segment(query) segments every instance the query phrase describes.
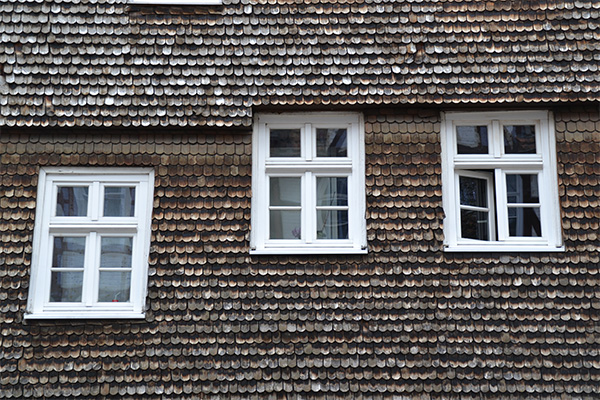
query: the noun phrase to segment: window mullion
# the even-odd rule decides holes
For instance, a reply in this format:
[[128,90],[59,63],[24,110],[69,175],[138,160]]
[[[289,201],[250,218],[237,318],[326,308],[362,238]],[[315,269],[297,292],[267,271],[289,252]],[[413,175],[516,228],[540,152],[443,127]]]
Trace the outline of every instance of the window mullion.
[[315,239],[316,221],[315,197],[316,179],[313,173],[309,171],[306,171],[303,176],[302,189],[302,205],[301,216],[303,237],[306,243],[313,243]]
[[101,205],[101,197],[102,195],[100,182],[96,181],[92,183],[91,192],[89,198],[89,206],[88,211],[92,221],[97,221],[100,217],[101,213],[100,209]]
[[84,270],[82,300],[85,307],[92,307],[95,301],[95,289],[97,278],[97,269],[96,265],[99,257],[98,251],[99,243],[99,235],[95,232],[92,231],[86,238],[86,248],[84,262]]
[[506,179],[504,171],[498,168],[494,170],[496,207],[498,238],[499,241],[506,241],[509,237],[507,196],[506,189]]
[[495,158],[501,158],[503,152],[504,154],[502,133],[500,121],[494,119],[492,122],[491,142],[493,143],[492,149],[492,153]]
[[303,147],[303,156],[306,161],[312,161],[314,157],[313,150],[314,146],[314,140],[313,129],[312,124],[308,123],[304,124],[304,129],[303,136],[304,134]]

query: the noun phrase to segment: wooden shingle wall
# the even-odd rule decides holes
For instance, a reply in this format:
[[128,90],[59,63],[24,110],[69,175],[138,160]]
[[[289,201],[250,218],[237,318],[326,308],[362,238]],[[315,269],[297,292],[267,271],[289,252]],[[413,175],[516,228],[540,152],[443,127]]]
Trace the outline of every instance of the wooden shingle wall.
[[596,101],[600,100],[600,3],[596,0],[504,0],[489,1],[459,0],[308,0],[223,0],[223,6],[143,6],[128,4],[127,0],[59,0],[53,2],[36,0],[0,0],[0,126],[138,126],[251,126],[253,107],[284,106],[309,107],[388,106],[398,104],[432,105],[485,104]]
[[[248,256],[251,186],[251,136],[249,132],[212,133],[201,130],[63,130],[1,129],[0,140],[0,398],[42,398],[171,399],[175,398],[250,399],[597,399],[600,394],[600,260],[598,256],[600,208],[600,117],[597,107],[555,108],[560,201],[566,249],[565,253],[479,254],[443,253],[439,119],[438,111],[390,109],[365,113],[368,255],[361,256]],[[46,165],[113,166],[155,166],[156,180],[146,319],[139,321],[23,321],[27,298],[38,167]]]

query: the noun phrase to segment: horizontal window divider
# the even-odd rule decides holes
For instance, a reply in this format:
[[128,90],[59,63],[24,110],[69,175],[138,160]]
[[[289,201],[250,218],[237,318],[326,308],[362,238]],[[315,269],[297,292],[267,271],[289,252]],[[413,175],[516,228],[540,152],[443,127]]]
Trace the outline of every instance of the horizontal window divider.
[[54,231],[68,230],[72,232],[77,230],[84,231],[107,231],[102,233],[114,233],[115,235],[110,236],[115,236],[121,233],[136,233],[138,229],[137,225],[113,224],[90,224],[86,223],[78,224],[60,224],[54,223],[49,225],[49,230]]
[[537,208],[541,207],[541,203],[507,203],[508,208]]
[[348,169],[350,172],[352,168],[352,161],[334,162],[327,162],[329,163],[310,161],[304,161],[302,162],[298,162],[290,163],[280,162],[276,163],[272,162],[265,162],[265,168],[266,172],[270,172],[274,170],[282,170],[284,171],[290,169],[304,169],[312,171],[316,169],[322,169],[341,170]]
[[335,211],[338,210],[340,211],[349,210],[349,207],[347,206],[316,206],[316,209],[319,210],[331,210]]
[[302,254],[329,254],[333,255],[338,254],[367,254],[368,252],[367,248],[357,248],[353,246],[342,246],[336,243],[335,247],[328,245],[320,247],[314,246],[305,246],[301,248],[296,246],[282,247],[275,247],[270,244],[268,249],[256,250],[251,250],[250,255],[286,255],[291,253],[299,255]]
[[491,209],[484,207],[473,206],[467,205],[462,205],[461,203],[460,207],[461,209],[471,211],[476,211],[487,212]]

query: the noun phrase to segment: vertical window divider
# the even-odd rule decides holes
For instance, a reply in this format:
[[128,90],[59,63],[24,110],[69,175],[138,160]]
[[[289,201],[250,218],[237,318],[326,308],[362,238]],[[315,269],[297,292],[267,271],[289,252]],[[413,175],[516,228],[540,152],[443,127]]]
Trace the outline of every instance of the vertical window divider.
[[495,187],[494,194],[495,192],[496,211],[498,223],[497,224],[498,234],[497,241],[503,241],[507,239],[509,235],[508,218],[508,208],[506,188],[506,177],[504,171],[497,167],[494,171]]
[[502,137],[501,125],[499,120],[492,120],[491,129],[489,134],[492,140],[488,139],[492,146],[492,150],[494,158],[500,158],[504,152],[504,148],[503,144]]
[[92,221],[98,221],[102,213],[100,209],[101,205],[103,201],[102,197],[104,196],[103,189],[100,184],[100,182],[93,182],[89,195],[89,202],[88,200],[89,205],[88,212],[90,216]]
[[97,290],[97,276],[99,273],[99,255],[96,250],[99,244],[99,235],[93,231],[87,235],[86,240],[85,258],[84,265],[86,266],[83,273],[82,296],[83,303],[87,307],[93,306],[95,299],[95,293]]
[[316,142],[313,136],[313,129],[312,124],[306,123],[304,126],[302,145],[301,147],[303,156],[306,161],[313,161],[315,154],[313,154],[313,150]]
[[316,211],[313,200],[314,194],[309,188],[314,186],[314,175],[309,171],[305,171],[302,181],[302,202],[303,206],[301,212],[301,217],[302,233],[306,243],[313,243],[315,236]]

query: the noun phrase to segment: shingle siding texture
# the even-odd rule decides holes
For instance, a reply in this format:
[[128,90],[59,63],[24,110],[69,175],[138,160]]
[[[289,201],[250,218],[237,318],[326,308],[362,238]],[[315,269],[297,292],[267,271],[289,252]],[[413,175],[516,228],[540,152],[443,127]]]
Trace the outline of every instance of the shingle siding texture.
[[[600,117],[597,107],[555,108],[558,156],[559,189],[566,252],[560,253],[484,254],[443,253],[439,123],[439,112],[384,109],[366,114],[366,188],[369,255],[349,256],[249,256],[251,147],[249,131],[215,135],[204,130],[106,130],[4,129],[0,135],[0,239],[0,398],[62,398],[146,399],[199,398],[222,399],[597,399],[600,394],[600,258],[598,254]],[[23,321],[28,289],[38,167],[43,165],[154,166],[156,176],[146,320],[140,321]]]
[[65,1],[3,0],[0,5],[0,126],[250,126],[254,107],[351,107],[357,105],[490,103],[599,101],[600,97],[600,2],[593,0],[511,1],[432,1],[424,0],[382,1],[271,1],[225,0],[224,6],[196,7],[128,6],[125,0]]

